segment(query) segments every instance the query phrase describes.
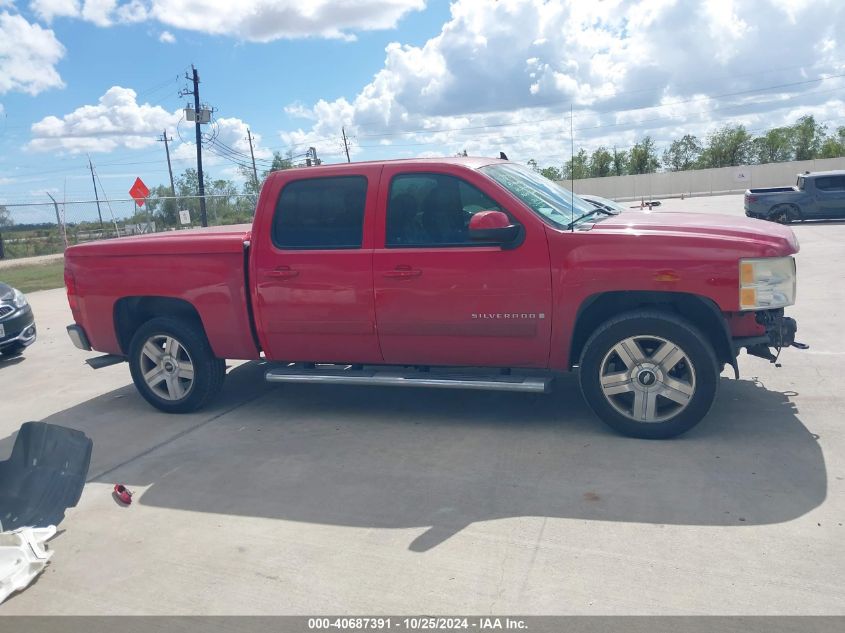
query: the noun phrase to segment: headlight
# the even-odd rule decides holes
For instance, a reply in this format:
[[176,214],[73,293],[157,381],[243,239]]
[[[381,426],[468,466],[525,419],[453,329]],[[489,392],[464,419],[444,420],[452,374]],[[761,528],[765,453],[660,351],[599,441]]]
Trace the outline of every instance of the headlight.
[[13,305],[18,308],[22,308],[28,304],[27,300],[22,292],[16,289],[13,289],[12,302]]
[[780,308],[794,304],[796,293],[796,270],[794,257],[782,257],[778,258],[740,259],[740,310]]

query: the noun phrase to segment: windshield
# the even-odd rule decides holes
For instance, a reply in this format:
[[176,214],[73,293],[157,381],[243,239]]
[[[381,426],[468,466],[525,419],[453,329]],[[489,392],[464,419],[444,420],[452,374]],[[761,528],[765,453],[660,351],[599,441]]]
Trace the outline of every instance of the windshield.
[[594,206],[575,196],[568,190],[529,168],[511,163],[499,163],[482,167],[480,170],[512,193],[537,214],[558,228],[565,228],[573,221],[596,210]]

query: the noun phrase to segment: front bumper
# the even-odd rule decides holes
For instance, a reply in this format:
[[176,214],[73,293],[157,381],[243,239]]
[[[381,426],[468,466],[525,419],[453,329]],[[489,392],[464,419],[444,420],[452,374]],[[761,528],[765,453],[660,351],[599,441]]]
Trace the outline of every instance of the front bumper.
[[34,315],[29,305],[25,305],[24,307],[3,318],[0,322],[3,326],[4,334],[0,341],[0,351],[10,347],[28,346],[35,342],[37,336]]
[[764,332],[757,336],[733,338],[734,350],[738,353],[743,346],[749,354],[775,362],[781,349],[792,346],[802,349],[808,349],[807,345],[796,342],[795,338],[797,331],[797,321],[793,318],[784,316],[784,309],[780,309],[760,311],[755,314],[755,321],[763,328]]

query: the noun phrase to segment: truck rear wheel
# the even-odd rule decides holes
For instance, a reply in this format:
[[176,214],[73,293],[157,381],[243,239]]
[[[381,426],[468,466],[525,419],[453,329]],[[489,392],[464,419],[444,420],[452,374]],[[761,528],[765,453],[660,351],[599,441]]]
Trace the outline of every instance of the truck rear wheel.
[[137,390],[152,406],[169,413],[184,413],[194,411],[205,405],[221,388],[225,375],[225,361],[215,357],[205,336],[195,325],[173,317],[157,317],[145,323],[137,330],[130,343],[129,358],[130,371]]
[[649,310],[642,310],[621,315],[606,322],[597,329],[586,343],[581,358],[579,377],[582,391],[588,404],[603,421],[622,434],[643,439],[663,439],[680,435],[695,426],[708,412],[715,398],[718,383],[719,367],[710,342],[694,325],[672,314]]
[[778,204],[770,210],[769,217],[770,220],[781,224],[789,224],[793,221],[799,219],[799,214],[797,210],[793,205],[785,204]]

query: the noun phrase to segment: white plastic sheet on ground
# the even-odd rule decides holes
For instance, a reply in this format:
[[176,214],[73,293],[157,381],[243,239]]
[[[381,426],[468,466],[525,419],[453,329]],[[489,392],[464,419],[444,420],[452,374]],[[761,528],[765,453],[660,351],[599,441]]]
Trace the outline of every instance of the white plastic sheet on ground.
[[54,552],[46,549],[45,543],[56,534],[56,527],[51,525],[43,528],[24,527],[13,531],[0,533],[0,604],[12,593],[26,588],[41,572],[49,561]]

